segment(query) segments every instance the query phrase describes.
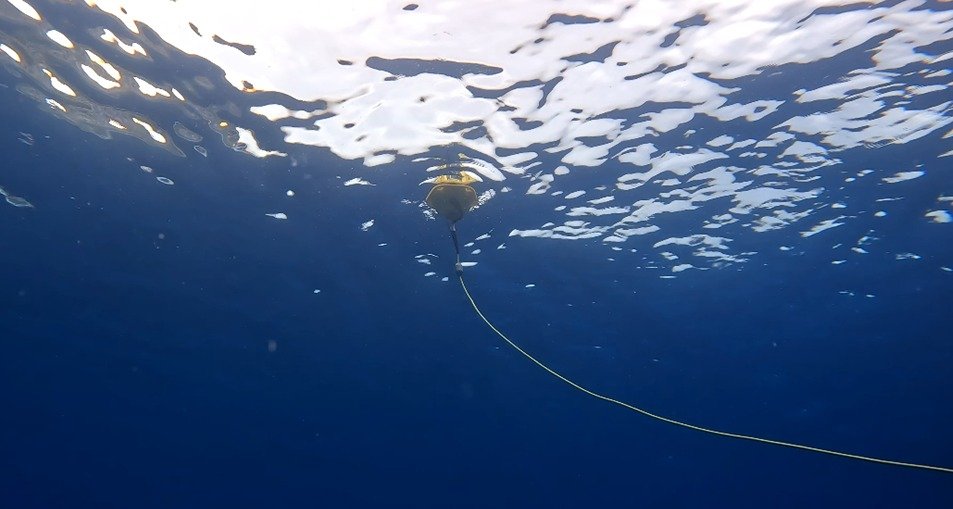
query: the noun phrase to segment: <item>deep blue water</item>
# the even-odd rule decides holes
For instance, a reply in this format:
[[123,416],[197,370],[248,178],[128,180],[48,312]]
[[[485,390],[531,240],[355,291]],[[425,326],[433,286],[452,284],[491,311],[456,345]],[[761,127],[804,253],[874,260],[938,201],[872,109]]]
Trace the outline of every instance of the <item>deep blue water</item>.
[[[286,159],[257,160],[217,143],[208,143],[209,158],[180,158],[130,138],[103,140],[39,111],[34,101],[14,91],[15,78],[3,76],[0,185],[35,204],[33,208],[0,207],[0,507],[951,507],[953,478],[947,474],[878,465],[701,434],[664,424],[575,392],[507,347],[476,316],[452,276],[452,247],[443,222],[427,220],[404,196],[424,197],[409,161],[399,160],[375,177],[376,187],[343,188],[359,166],[314,148],[286,148],[303,163],[292,168]],[[709,427],[880,457],[950,467],[953,463],[953,342],[953,274],[937,268],[951,265],[951,228],[925,221],[918,193],[953,192],[948,159],[926,161],[927,171],[877,225],[877,250],[832,266],[831,243],[854,241],[869,230],[863,218],[828,237],[781,230],[736,241],[758,254],[748,262],[663,280],[627,253],[609,252],[598,239],[569,242],[504,236],[546,206],[524,201],[522,193],[502,194],[458,224],[463,243],[491,230],[507,243],[504,251],[489,247],[465,278],[483,312],[522,347],[586,387],[675,419]],[[841,156],[846,167],[893,167],[948,142],[939,134],[870,155],[858,150]],[[835,200],[872,204],[882,190],[856,187]],[[435,253],[434,277],[422,277],[419,253]],[[145,163],[176,182],[164,187],[137,167]],[[289,220],[267,218],[278,199]],[[895,253],[918,253],[918,261],[896,261]],[[20,131],[33,134],[32,146],[18,141]],[[376,224],[365,233],[359,224],[372,216]],[[682,217],[658,223],[678,230]],[[625,247],[650,250],[635,237]]]

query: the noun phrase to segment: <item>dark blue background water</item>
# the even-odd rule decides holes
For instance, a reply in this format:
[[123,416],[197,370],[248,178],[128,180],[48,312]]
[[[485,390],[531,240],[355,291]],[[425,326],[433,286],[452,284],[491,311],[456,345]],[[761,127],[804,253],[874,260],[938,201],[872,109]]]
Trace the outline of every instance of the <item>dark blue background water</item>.
[[[578,394],[505,348],[474,316],[456,285],[422,277],[413,255],[431,251],[450,258],[445,230],[380,186],[343,192],[322,159],[295,173],[270,162],[254,168],[245,157],[220,147],[207,164],[185,164],[171,157],[155,164],[178,183],[163,187],[124,158],[150,149],[122,141],[105,143],[30,112],[31,106],[8,92],[3,99],[23,130],[38,134],[36,146],[19,144],[9,126],[4,134],[5,186],[36,203],[36,209],[2,208],[3,239],[0,314],[3,326],[0,494],[6,507],[445,506],[540,506],[943,507],[952,500],[949,476],[868,464],[716,438],[666,426]],[[769,252],[750,265],[660,281],[656,272],[603,262],[599,244],[509,240],[508,249],[488,257],[468,273],[469,285],[486,313],[524,346],[586,385],[660,413],[710,426],[894,458],[944,464],[951,455],[949,276],[932,266],[873,257],[854,267],[833,268],[815,240],[797,240],[805,255],[784,259]],[[460,223],[463,237],[494,228],[507,232],[507,218],[520,204],[504,197]],[[920,253],[926,261],[948,255],[948,243],[932,243],[924,232]],[[282,223],[262,215],[278,199],[291,219]],[[844,287],[878,295],[874,300],[837,294]],[[367,217],[379,218],[366,234],[357,227]],[[286,187],[299,190],[295,199],[277,198]],[[908,228],[935,228],[917,219]]]
[[[951,475],[870,464],[704,435],[666,425],[576,393],[510,350],[477,319],[457,284],[421,276],[425,269],[452,276],[446,229],[399,199],[417,194],[418,169],[393,165],[374,179],[378,187],[343,188],[358,166],[313,150],[293,154],[304,164],[292,169],[286,159],[258,161],[213,143],[209,158],[177,158],[133,140],[103,141],[38,112],[34,103],[10,89],[0,89],[2,186],[36,204],[34,209],[0,206],[0,507],[949,507],[953,502]],[[760,252],[747,264],[659,280],[660,270],[638,269],[642,255],[610,252],[598,242],[505,238],[513,227],[537,227],[535,204],[512,192],[500,195],[459,224],[464,242],[492,229],[495,235],[466,279],[488,317],[521,345],[583,385],[666,416],[715,428],[900,460],[950,466],[953,453],[951,290],[950,227],[928,223],[917,206],[896,205],[879,224],[877,249],[842,266],[830,265],[834,241],[852,242],[868,231],[863,220],[807,240],[788,230],[742,240]],[[934,193],[951,182],[941,163],[932,162],[928,174],[904,193]],[[879,153],[884,168],[910,160],[936,137]],[[145,163],[176,182],[164,187],[137,167]],[[871,203],[877,190],[860,190],[843,199]],[[415,254],[441,255],[430,269],[414,261]],[[893,254],[910,251],[924,258],[897,262]],[[19,130],[35,135],[33,146],[17,142]],[[277,222],[264,213],[285,211],[290,219]],[[371,217],[377,221],[367,233],[358,226]],[[626,245],[647,252],[636,236]]]

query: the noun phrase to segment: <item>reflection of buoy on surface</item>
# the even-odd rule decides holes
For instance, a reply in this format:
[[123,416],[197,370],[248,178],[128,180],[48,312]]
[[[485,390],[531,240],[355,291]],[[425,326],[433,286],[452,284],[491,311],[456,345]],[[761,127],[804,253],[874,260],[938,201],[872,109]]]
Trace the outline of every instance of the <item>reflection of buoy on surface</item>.
[[442,175],[437,177],[432,181],[434,185],[426,197],[426,203],[452,224],[463,218],[478,202],[477,194],[470,184],[478,181],[466,172],[461,171],[456,174]]

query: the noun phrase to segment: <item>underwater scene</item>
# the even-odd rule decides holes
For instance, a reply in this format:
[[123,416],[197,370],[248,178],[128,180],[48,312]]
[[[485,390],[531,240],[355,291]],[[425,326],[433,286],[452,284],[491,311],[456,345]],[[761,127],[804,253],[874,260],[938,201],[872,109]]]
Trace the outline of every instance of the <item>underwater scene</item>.
[[936,0],[367,0],[348,2],[153,0],[0,0],[0,508],[434,507],[953,508],[953,2]]

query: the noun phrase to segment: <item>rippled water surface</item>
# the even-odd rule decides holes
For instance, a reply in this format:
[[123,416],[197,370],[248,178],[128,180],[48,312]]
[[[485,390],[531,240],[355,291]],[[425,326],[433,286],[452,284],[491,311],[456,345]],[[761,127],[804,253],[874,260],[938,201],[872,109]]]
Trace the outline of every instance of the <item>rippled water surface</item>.
[[461,169],[473,178],[479,205],[457,225],[466,280],[486,315],[522,346],[583,385],[669,417],[719,429],[891,459],[953,467],[953,343],[953,92],[953,4],[941,1],[592,1],[272,2],[0,0],[0,100],[3,108],[0,221],[1,400],[0,505],[14,507],[213,507],[226,506],[555,507],[950,507],[952,475],[875,465],[692,433],[586,398],[520,357],[478,319],[458,286],[446,224],[423,200],[436,176]]

